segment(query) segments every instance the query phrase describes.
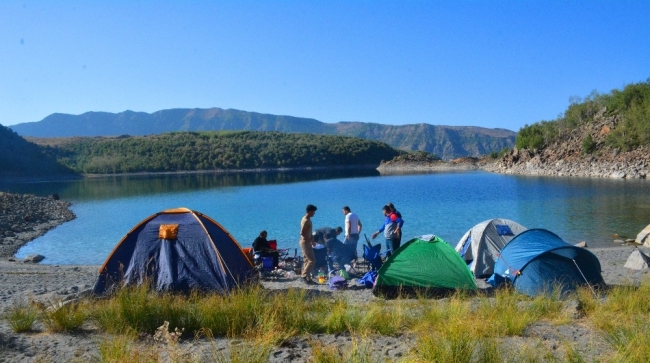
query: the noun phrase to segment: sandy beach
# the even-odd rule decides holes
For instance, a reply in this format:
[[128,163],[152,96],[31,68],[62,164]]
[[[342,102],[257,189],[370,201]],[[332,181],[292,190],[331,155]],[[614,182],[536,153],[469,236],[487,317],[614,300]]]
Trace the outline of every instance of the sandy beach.
[[[0,314],[4,315],[16,304],[31,300],[47,303],[81,298],[87,295],[95,282],[99,266],[76,265],[43,265],[24,262],[11,256],[18,246],[36,236],[27,234],[18,239],[11,249],[0,249],[0,282]],[[0,323],[0,362],[79,362],[100,361],[99,342],[107,337],[95,328],[89,327],[80,333],[63,334],[46,332],[43,326],[37,323],[32,333],[14,333],[7,322],[3,319]],[[556,326],[543,324],[530,327],[525,337],[516,337],[520,339],[542,340],[546,346],[560,345],[564,341],[573,342],[582,356],[588,358],[611,349],[603,337],[577,320],[571,324]],[[610,248],[589,249],[599,258],[602,268],[602,275],[608,285],[637,285],[647,274],[649,270],[640,271],[632,270],[622,267],[636,247],[650,253],[647,248],[632,246],[614,246]],[[335,345],[344,350],[351,345],[352,339],[349,335],[318,334],[311,336],[298,336],[279,347],[275,347],[269,357],[268,362],[308,362],[312,342],[318,341],[327,346]],[[309,289],[315,294],[323,294],[327,296],[338,296],[354,303],[376,300],[370,290],[354,287],[344,291],[332,291],[325,285],[307,286],[298,280],[280,279],[272,281],[264,281],[263,286],[268,289],[285,289],[292,288]],[[406,335],[395,337],[375,336],[364,343],[370,345],[377,358],[386,361],[397,361],[413,347],[413,339]],[[180,348],[196,356],[208,350],[225,349],[233,342],[226,339],[197,339],[181,341]],[[477,285],[482,289],[489,289],[483,280],[478,280]]]

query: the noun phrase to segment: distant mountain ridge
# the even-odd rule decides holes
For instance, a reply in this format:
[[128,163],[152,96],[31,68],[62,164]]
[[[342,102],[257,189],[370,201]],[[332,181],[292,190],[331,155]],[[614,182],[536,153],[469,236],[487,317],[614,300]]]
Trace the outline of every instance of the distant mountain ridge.
[[89,112],[79,115],[55,113],[38,122],[24,123],[11,126],[12,130],[23,136],[41,137],[104,136],[130,135],[138,136],[178,131],[218,131],[222,130],[275,131],[290,133],[326,134],[357,137],[386,143],[396,148],[404,150],[418,150],[433,153],[446,160],[464,156],[478,156],[513,147],[517,133],[503,129],[491,129],[478,127],[440,126],[421,123],[395,126],[374,123],[352,122],[324,123],[315,119],[257,113],[231,109],[215,108],[205,109],[175,109],[163,110],[152,113],[126,111],[118,113],[98,112]]

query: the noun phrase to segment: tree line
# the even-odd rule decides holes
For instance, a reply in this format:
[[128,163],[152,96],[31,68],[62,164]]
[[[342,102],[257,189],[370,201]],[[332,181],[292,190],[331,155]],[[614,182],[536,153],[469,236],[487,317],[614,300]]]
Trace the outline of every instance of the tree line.
[[384,143],[357,138],[327,135],[299,134],[291,134],[275,132],[230,131],[218,132],[176,132],[145,136],[94,137],[75,138],[66,143],[47,147],[47,152],[52,155],[62,164],[80,173],[95,174],[141,172],[196,171],[203,170],[234,169],[278,168],[367,165],[377,165],[383,160],[388,160],[405,152],[396,150]]
[[[606,145],[626,151],[650,144],[650,77],[647,81],[627,85],[621,90],[616,89],[604,95],[594,91],[584,99],[572,98],[570,105],[561,117],[551,121],[543,121],[525,126],[519,130],[515,143],[518,148],[540,149],[550,144],[560,133],[573,130],[587,123],[593,122],[594,116],[605,108],[604,117],[617,117],[617,124],[606,137]],[[593,146],[593,141],[586,138],[583,142],[583,149],[588,152]]]

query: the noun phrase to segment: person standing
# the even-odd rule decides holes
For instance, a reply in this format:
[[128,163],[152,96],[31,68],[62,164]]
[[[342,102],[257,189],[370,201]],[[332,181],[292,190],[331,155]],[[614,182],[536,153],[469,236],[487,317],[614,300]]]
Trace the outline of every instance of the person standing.
[[400,241],[398,237],[400,233],[400,227],[399,227],[401,220],[394,212],[393,214],[391,207],[386,205],[381,209],[385,217],[384,223],[372,236],[372,240],[383,231],[386,241],[387,255],[397,250],[400,246]]
[[306,215],[301,219],[300,239],[299,244],[302,251],[304,262],[301,275],[303,281],[307,284],[315,284],[311,278],[311,274],[315,265],[315,256],[313,246],[315,243],[312,234],[312,223],[311,219],[315,214],[317,207],[310,204],[306,206]]
[[359,218],[356,214],[352,212],[349,206],[344,206],[342,209],[345,216],[345,235],[344,244],[349,246],[350,250],[356,251],[360,234],[362,227],[362,225]]
[[400,212],[396,210],[396,209],[392,202],[388,202],[387,205],[388,206],[390,207],[392,211],[401,221],[399,224],[399,228],[398,245],[401,245],[402,233],[402,229],[404,222],[404,221]]

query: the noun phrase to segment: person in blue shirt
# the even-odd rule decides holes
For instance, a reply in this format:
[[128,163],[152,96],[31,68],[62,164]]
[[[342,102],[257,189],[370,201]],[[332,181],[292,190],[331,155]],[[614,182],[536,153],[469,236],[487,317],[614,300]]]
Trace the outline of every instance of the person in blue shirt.
[[385,217],[384,223],[376,232],[372,234],[372,239],[375,239],[379,234],[383,232],[386,240],[387,255],[388,255],[396,250],[400,247],[401,240],[400,239],[401,237],[400,226],[403,222],[393,211],[391,207],[386,205],[381,209]]
[[396,210],[396,209],[392,202],[388,202],[386,205],[390,207],[392,211],[401,221],[399,224],[399,230],[398,245],[401,245],[402,233],[403,230],[402,229],[404,222],[404,221],[400,212]]

